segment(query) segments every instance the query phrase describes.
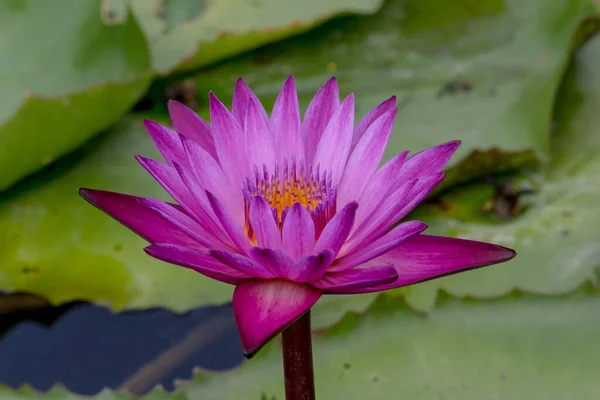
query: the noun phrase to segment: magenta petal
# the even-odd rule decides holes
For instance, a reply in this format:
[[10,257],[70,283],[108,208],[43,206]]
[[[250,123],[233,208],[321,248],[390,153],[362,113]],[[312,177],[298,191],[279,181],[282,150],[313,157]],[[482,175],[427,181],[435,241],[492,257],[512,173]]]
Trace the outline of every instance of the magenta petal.
[[153,243],[157,242],[175,244],[185,246],[198,246],[197,242],[192,239],[181,231],[176,226],[160,217],[139,202],[142,198],[119,193],[81,188],[78,192],[83,198],[121,223],[149,242]]
[[162,244],[152,244],[144,249],[149,255],[160,260],[194,270],[204,275],[228,284],[238,284],[241,280],[251,278],[246,274],[222,264],[213,257],[204,252],[180,246],[160,243]]
[[349,254],[336,260],[330,271],[343,271],[358,266],[384,254],[396,247],[406,240],[415,235],[420,233],[426,229],[427,225],[420,221],[409,221],[399,225],[383,236],[365,246],[359,247]]
[[276,249],[281,247],[281,236],[276,222],[273,213],[272,209],[264,198],[260,196],[254,196],[250,202],[249,219],[251,227],[256,239],[257,245],[261,247]]
[[347,205],[331,219],[325,227],[315,245],[314,252],[319,253],[327,249],[331,249],[337,256],[337,254],[347,238],[353,226],[355,217],[356,210],[358,206],[357,202],[352,202]]
[[442,170],[461,144],[461,141],[451,141],[424,150],[409,157],[403,165],[401,170],[395,177],[394,181],[390,183],[391,187],[396,187],[404,181],[408,179],[415,178],[420,176],[431,175],[441,172]]
[[386,284],[390,284],[398,279],[398,274],[394,268],[390,266],[373,266],[375,267],[355,268],[340,272],[332,272],[325,274],[322,278],[311,283],[311,285],[321,290],[325,293],[338,294],[344,294],[352,290],[361,290],[365,288],[375,287]]
[[[191,215],[195,215],[196,210],[198,209],[199,205],[195,197],[190,193],[188,188],[181,179],[174,167],[164,164],[159,161],[143,157],[138,155],[136,159],[160,185],[164,188],[167,193]],[[187,161],[185,161],[187,166]]]
[[380,163],[392,131],[397,111],[397,108],[393,108],[382,115],[371,124],[357,145],[352,152],[344,169],[343,175],[338,189],[337,198],[338,205],[342,206],[351,201],[358,200],[364,189],[373,178]]
[[[365,219],[371,215],[376,210],[378,205],[388,197],[388,193],[391,193],[389,183],[393,181],[395,177],[399,172],[408,155],[408,151],[404,151],[387,162],[376,172],[374,176],[367,184],[357,202],[361,205],[357,211],[356,215],[355,228],[361,226]],[[338,201],[338,208],[344,205]]]
[[244,130],[245,132],[245,143],[247,156],[251,167],[266,165],[271,171],[274,167],[276,162],[273,138],[266,120],[264,119],[259,110],[263,107],[258,101],[251,98],[248,103],[245,118]]
[[270,120],[270,131],[272,132],[278,156],[277,162],[282,164],[284,160],[294,160],[302,165],[304,158],[304,145],[301,132],[301,126],[298,100],[293,76],[290,75],[283,86],[274,106]]
[[351,149],[353,149],[361,139],[364,134],[374,121],[378,119],[384,114],[393,109],[396,108],[396,95],[391,97],[368,112],[358,124],[354,130],[353,140],[352,144]]
[[258,110],[265,121],[268,121],[268,117],[266,112],[260,103],[259,99],[257,97],[247,85],[242,78],[239,78],[236,83],[233,96],[232,109],[232,113],[242,128],[244,126],[246,111],[251,98],[260,106]]
[[211,193],[207,191],[207,196],[214,212],[221,225],[231,240],[241,252],[247,254],[250,244],[240,225],[236,221],[227,211],[216,197]]
[[287,278],[291,270],[294,266],[294,260],[284,251],[280,249],[271,249],[254,247],[250,249],[250,254],[252,259],[270,271],[271,271],[274,276],[280,278]]
[[247,275],[255,278],[270,279],[275,277],[273,273],[268,269],[257,263],[247,256],[236,253],[211,249],[210,255],[222,263]]
[[258,351],[263,345],[310,309],[320,297],[321,292],[307,285],[283,280],[247,280],[236,286],[233,296],[233,308],[242,343],[244,353],[248,358]]
[[338,86],[335,78],[331,78],[316,94],[310,103],[306,111],[302,125],[302,135],[305,145],[305,160],[307,166],[312,164],[320,141],[323,133],[329,122],[337,110],[340,104]]
[[148,208],[154,212],[160,217],[171,223],[197,242],[207,248],[216,247],[223,248],[223,246],[211,239],[212,235],[203,228],[200,224],[172,205],[161,200],[149,198],[142,198],[138,200],[142,205]]
[[240,224],[243,224],[245,220],[242,192],[229,184],[229,179],[215,160],[200,146],[194,142],[184,137],[182,141],[191,169],[198,182],[203,190],[209,191],[217,197]]
[[218,160],[210,125],[206,122],[197,114],[192,110],[184,105],[174,100],[169,100],[168,104],[168,108],[171,119],[176,131],[180,134],[190,139],[199,145],[216,160]]
[[209,100],[211,120],[216,151],[219,157],[219,163],[225,173],[229,176],[230,182],[233,188],[241,190],[243,180],[251,173],[245,149],[244,134],[241,126],[222,103],[217,99],[215,95],[211,92],[209,96]]
[[312,253],[315,243],[315,228],[313,220],[309,212],[299,203],[295,203],[288,212],[284,221],[282,229],[282,241],[283,249],[291,255],[293,259],[297,259],[308,254]]
[[310,282],[321,278],[327,271],[336,256],[332,250],[327,249],[317,255],[305,256],[299,259],[291,270],[288,276],[289,279],[296,282]]
[[354,95],[351,93],[344,101],[331,119],[321,137],[313,162],[313,166],[319,166],[322,171],[331,171],[333,185],[338,184],[349,156],[352,139],[354,120]]
[[424,235],[416,235],[388,253],[372,261],[392,265],[398,273],[399,278],[395,282],[379,286],[348,292],[349,293],[368,293],[400,287],[452,274],[471,269],[492,265],[510,260],[516,255],[515,251],[498,245],[487,243],[453,238]]
[[153,121],[148,120],[144,120],[144,125],[152,140],[160,153],[166,162],[171,165],[175,161],[185,165],[186,159],[180,139],[177,133]]

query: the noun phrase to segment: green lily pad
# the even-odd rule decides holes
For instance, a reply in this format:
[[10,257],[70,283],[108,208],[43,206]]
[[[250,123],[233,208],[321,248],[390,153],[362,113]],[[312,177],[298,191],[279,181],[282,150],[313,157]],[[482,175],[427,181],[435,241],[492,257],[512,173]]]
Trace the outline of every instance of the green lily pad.
[[[595,368],[600,354],[597,340],[600,334],[600,322],[597,317],[600,301],[598,293],[587,289],[572,295],[555,298],[518,295],[488,302],[447,299],[434,311],[426,315],[415,313],[402,302],[383,297],[364,315],[347,317],[338,325],[315,336],[313,345],[317,399],[395,399],[400,395],[407,399],[499,399],[510,400],[531,399],[562,400],[566,399],[595,400],[600,389]],[[259,400],[283,399],[283,379],[280,343],[272,343],[254,358],[235,370],[221,373],[200,372],[192,380],[181,383],[171,395],[158,390],[149,393],[148,399]],[[83,396],[69,395],[63,388],[55,388],[50,393],[42,395],[28,388],[17,391],[0,388],[0,399],[77,399]],[[105,391],[94,399],[128,399],[127,395]]]
[[559,93],[555,116],[555,131],[552,138],[552,166],[528,172],[518,181],[521,186],[533,189],[534,193],[522,198],[525,211],[503,223],[492,223],[481,208],[494,194],[489,186],[477,184],[451,191],[440,198],[436,203],[423,207],[413,217],[425,220],[433,233],[493,242],[515,248],[518,257],[501,266],[486,268],[466,274],[453,276],[414,287],[408,292],[408,301],[418,308],[432,307],[438,288],[457,296],[496,297],[515,289],[535,293],[552,294],[569,292],[585,281],[597,282],[597,269],[600,265],[600,214],[597,209],[600,199],[600,158],[597,151],[600,145],[600,74],[596,66],[600,60],[600,36],[595,36],[576,56]]
[[386,155],[387,159],[407,148],[416,151],[444,141],[461,139],[463,144],[448,170],[448,183],[500,170],[509,170],[539,161],[549,161],[549,126],[555,94],[572,50],[585,37],[576,33],[585,18],[598,18],[593,3],[588,0],[567,1],[539,0],[524,2],[496,0],[477,1],[463,0],[453,2],[451,7],[443,0],[388,0],[376,15],[365,17],[349,17],[332,21],[308,33],[271,45],[202,72],[196,78],[199,94],[213,89],[219,97],[230,96],[234,80],[242,76],[262,99],[274,100],[281,84],[287,75],[294,74],[304,103],[329,76],[334,75],[339,79],[342,92],[355,91],[358,113],[360,117],[385,98],[396,94],[401,108]]
[[140,23],[149,42],[154,70],[160,74],[167,74],[175,69],[188,69],[207,64],[256,48],[261,45],[303,32],[338,14],[351,13],[372,13],[379,8],[383,0],[336,0],[323,2],[316,0],[300,2],[293,0],[265,0],[261,1],[243,0],[200,1],[194,0],[103,0],[103,13],[107,22],[111,23],[123,21],[128,5]]
[[144,37],[137,23],[130,17],[121,26],[107,27],[100,20],[100,13],[96,0],[64,0],[59,5],[43,0],[3,1],[0,5],[0,25],[3,33],[0,40],[3,56],[0,63],[0,190],[8,187],[21,178],[51,163],[59,157],[75,148],[114,122],[132,106],[145,92],[150,80],[150,60]]

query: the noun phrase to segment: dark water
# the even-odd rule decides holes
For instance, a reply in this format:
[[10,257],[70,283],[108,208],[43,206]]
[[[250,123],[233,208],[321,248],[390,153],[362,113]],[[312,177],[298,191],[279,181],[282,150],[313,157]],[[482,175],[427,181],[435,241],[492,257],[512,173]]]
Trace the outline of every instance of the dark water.
[[46,307],[40,310],[0,315],[0,382],[16,388],[26,382],[40,390],[46,390],[59,381],[72,391],[82,394],[94,394],[106,387],[114,389],[121,388],[136,393],[143,393],[160,383],[168,390],[172,390],[174,379],[189,379],[194,367],[218,370],[231,368],[242,361],[242,352],[230,305],[198,309],[184,314],[176,314],[163,309],[117,313],[113,313],[108,309],[88,304],[73,304],[57,308]]

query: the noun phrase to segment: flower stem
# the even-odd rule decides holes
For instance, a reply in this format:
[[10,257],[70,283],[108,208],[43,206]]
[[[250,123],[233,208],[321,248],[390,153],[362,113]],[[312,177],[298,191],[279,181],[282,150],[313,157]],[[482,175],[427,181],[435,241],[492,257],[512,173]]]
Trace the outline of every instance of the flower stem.
[[282,332],[284,372],[286,400],[315,400],[315,394],[312,353],[310,314],[310,310]]

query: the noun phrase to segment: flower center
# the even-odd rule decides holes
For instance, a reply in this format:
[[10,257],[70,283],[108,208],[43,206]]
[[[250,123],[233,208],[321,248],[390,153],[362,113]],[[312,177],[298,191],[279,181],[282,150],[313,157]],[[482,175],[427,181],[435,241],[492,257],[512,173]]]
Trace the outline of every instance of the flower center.
[[302,165],[298,166],[294,161],[290,164],[284,160],[282,171],[276,164],[273,174],[269,174],[267,167],[263,166],[262,173],[256,166],[253,179],[248,178],[244,184],[244,193],[246,216],[246,235],[254,243],[254,235],[249,220],[249,210],[250,200],[255,196],[262,196],[272,208],[275,221],[281,231],[287,212],[295,203],[299,203],[310,213],[315,225],[315,233],[317,238],[327,223],[336,214],[336,201],[337,187],[332,186],[331,171],[319,172],[319,167],[313,173]]

